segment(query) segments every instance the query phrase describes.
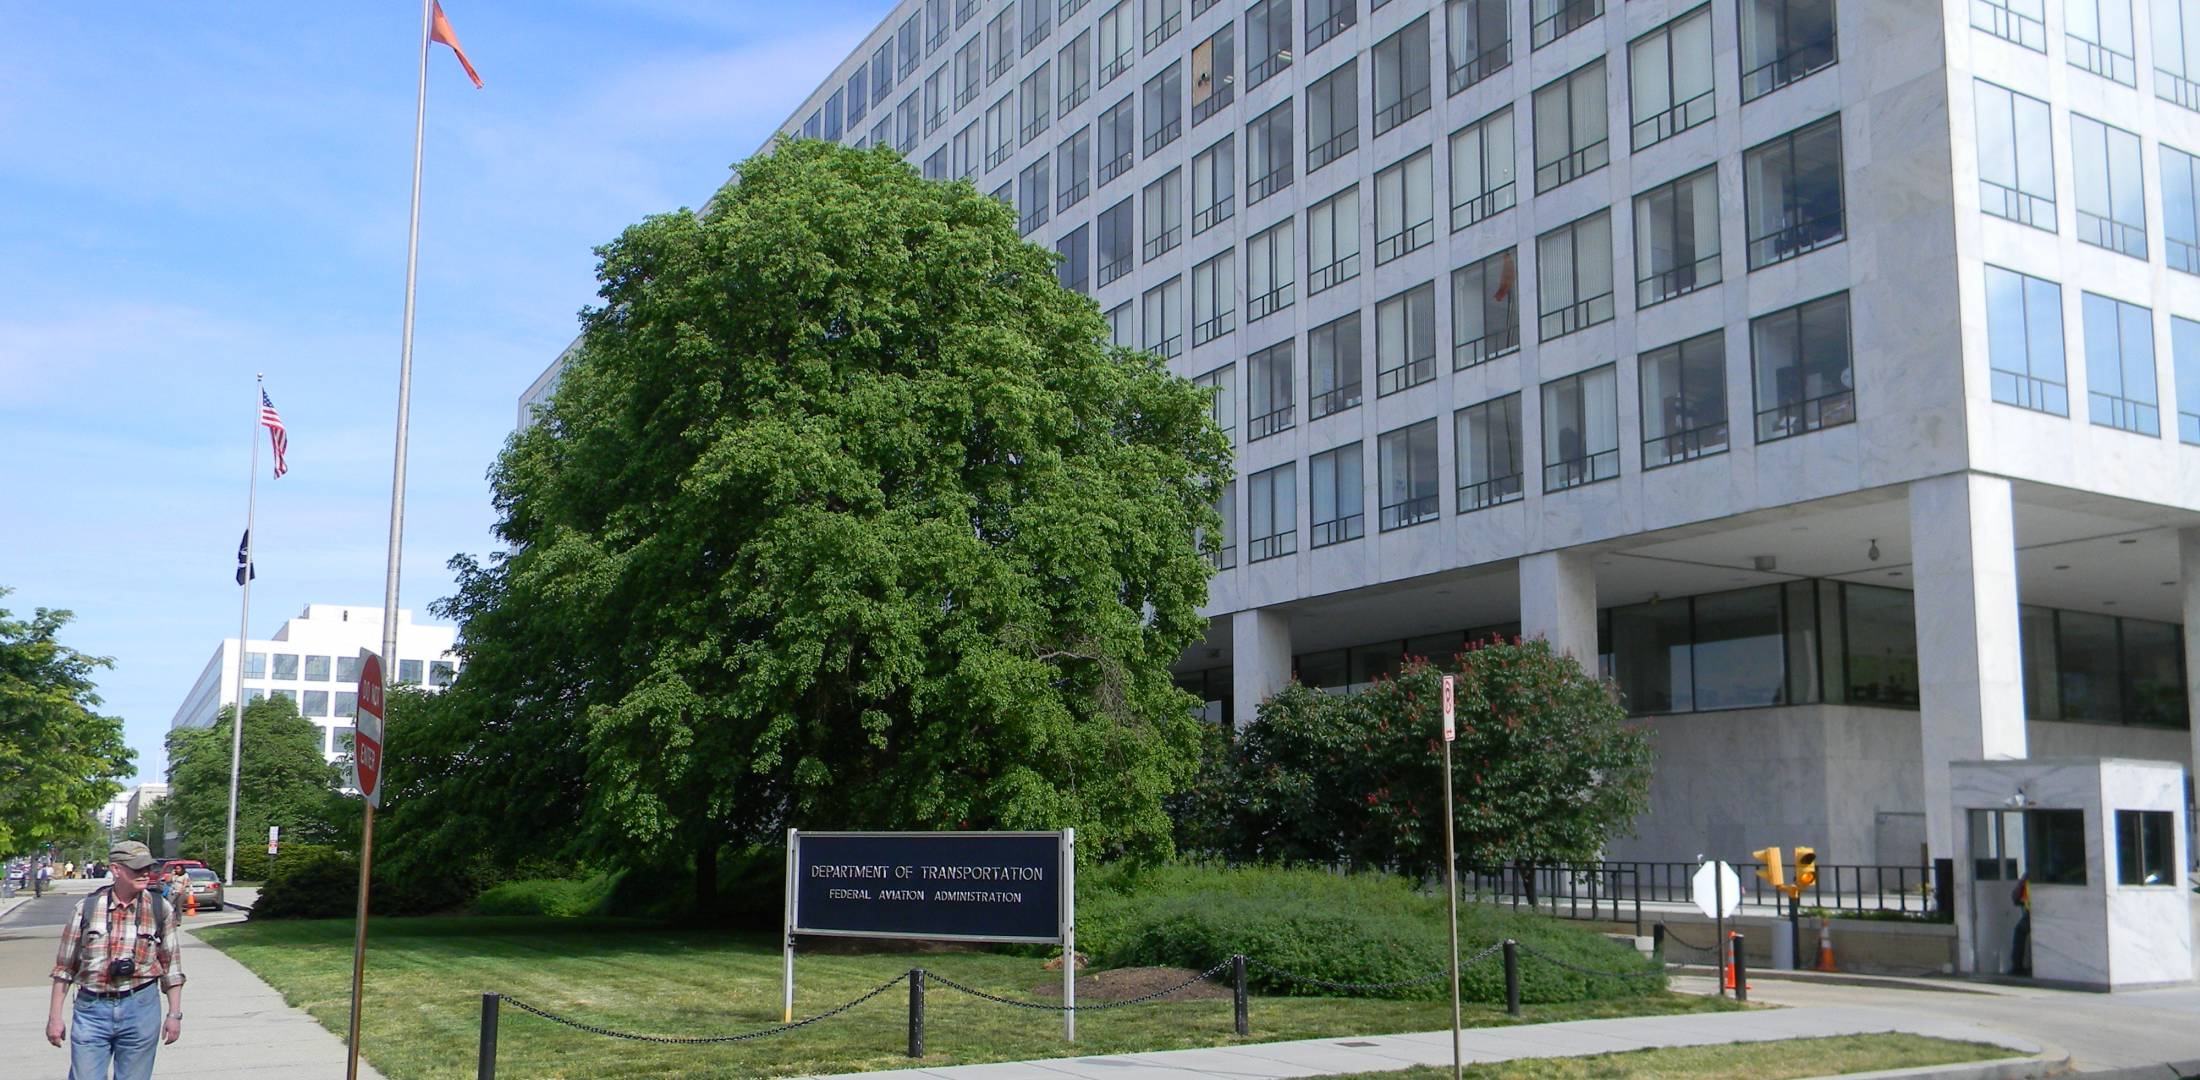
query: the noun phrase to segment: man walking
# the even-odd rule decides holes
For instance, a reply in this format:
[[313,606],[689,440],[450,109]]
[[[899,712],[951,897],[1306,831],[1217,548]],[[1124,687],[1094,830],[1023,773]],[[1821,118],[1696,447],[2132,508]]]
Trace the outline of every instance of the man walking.
[[[176,910],[145,887],[155,862],[144,843],[121,840],[109,852],[111,882],[79,901],[64,928],[56,962],[46,1035],[57,1048],[67,1036],[72,1057],[68,1080],[108,1080],[111,1066],[113,1080],[148,1080],[159,1042],[172,1043],[180,1036],[182,1019],[180,947]],[[72,985],[75,989],[73,1022],[65,1024],[63,1007]],[[157,985],[168,999],[164,1018],[159,993],[150,992]]]

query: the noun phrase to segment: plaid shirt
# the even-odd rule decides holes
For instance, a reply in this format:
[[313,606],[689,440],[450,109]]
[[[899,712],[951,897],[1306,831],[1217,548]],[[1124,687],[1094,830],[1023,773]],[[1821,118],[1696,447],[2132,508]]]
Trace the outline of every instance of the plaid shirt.
[[[182,986],[186,980],[181,968],[177,908],[167,904],[167,924],[160,933],[155,930],[153,905],[145,891],[128,903],[114,903],[109,886],[79,901],[65,926],[51,979],[95,992],[135,991],[157,980],[164,990]],[[108,979],[109,962],[127,956],[136,958],[136,974],[119,982]],[[89,928],[80,932],[85,925],[86,907],[91,904]]]

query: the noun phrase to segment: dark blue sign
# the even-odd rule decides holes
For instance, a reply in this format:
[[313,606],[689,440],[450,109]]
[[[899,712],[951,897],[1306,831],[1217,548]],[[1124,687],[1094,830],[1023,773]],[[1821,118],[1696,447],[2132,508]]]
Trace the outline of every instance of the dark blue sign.
[[792,929],[797,933],[1044,942],[1060,942],[1067,853],[1059,833],[796,833]]

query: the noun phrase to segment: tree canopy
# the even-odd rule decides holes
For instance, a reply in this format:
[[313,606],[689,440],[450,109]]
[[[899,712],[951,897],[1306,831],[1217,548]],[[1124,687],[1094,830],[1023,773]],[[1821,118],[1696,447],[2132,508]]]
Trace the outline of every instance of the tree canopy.
[[[600,250],[603,305],[583,313],[584,334],[539,422],[514,437],[491,472],[505,551],[485,562],[458,559],[459,594],[442,609],[459,620],[468,671],[450,690],[440,756],[478,785],[569,804],[578,847],[616,860],[692,853],[703,889],[721,844],[769,842],[785,828],[1080,828],[1081,849],[1161,853],[1171,841],[1162,797],[1191,778],[1197,743],[1190,698],[1172,685],[1167,666],[1201,634],[1208,569],[1199,538],[1220,528],[1212,507],[1228,469],[1229,442],[1207,417],[1208,396],[1150,356],[1113,348],[1094,304],[1057,286],[1050,253],[1019,241],[1013,212],[965,184],[924,182],[895,154],[795,140],[747,162],[705,213],[652,216]],[[408,812],[426,829],[444,795],[423,793]]]
[[[237,806],[237,842],[241,848],[263,843],[269,826],[280,826],[285,842],[330,843],[341,837],[340,819],[348,802],[337,794],[342,775],[323,756],[321,730],[284,697],[258,698],[246,705]],[[223,706],[212,726],[173,728],[167,738],[169,796],[162,802],[162,813],[179,834],[180,853],[221,868],[228,835],[227,823],[234,706]]]
[[[113,666],[109,658],[89,656],[59,643],[59,633],[73,616],[69,611],[38,608],[27,622],[0,607],[0,794],[0,855],[23,851],[37,844],[69,836],[122,789],[118,780],[130,772],[133,753],[124,743],[122,720],[95,712],[102,702],[94,691],[93,672]],[[11,591],[0,586],[0,599]]]

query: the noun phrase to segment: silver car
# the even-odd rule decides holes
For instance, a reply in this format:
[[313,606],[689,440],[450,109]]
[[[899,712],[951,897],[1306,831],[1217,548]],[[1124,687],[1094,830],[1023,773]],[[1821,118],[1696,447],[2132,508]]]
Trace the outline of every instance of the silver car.
[[[202,911],[218,911],[224,908],[224,887],[218,875],[209,869],[193,867],[185,870],[185,886],[189,895],[197,898],[198,909]],[[183,895],[179,894],[176,899],[179,904],[185,903]]]

